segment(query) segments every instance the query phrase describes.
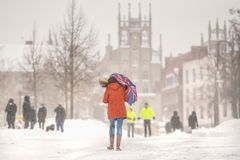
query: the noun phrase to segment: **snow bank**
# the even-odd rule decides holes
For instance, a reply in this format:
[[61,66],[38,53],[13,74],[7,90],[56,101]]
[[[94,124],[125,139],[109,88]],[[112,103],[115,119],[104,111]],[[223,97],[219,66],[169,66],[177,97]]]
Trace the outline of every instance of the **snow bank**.
[[206,137],[204,136],[215,137],[232,136],[240,135],[240,120],[234,119],[232,120],[226,121],[217,126],[218,127],[212,128],[201,128],[192,131],[192,135],[195,136]]
[[[38,122],[35,126],[35,130],[25,129],[14,129],[16,130],[8,129],[1,129],[0,135],[0,139],[4,137],[4,138],[13,139],[29,138],[30,139],[82,139],[89,139],[89,137],[101,138],[109,136],[108,135],[108,129],[107,125],[100,121],[91,119],[92,120],[81,120],[77,119],[79,120],[66,120],[64,124],[64,131],[62,134],[59,130],[59,132],[56,131],[56,127],[54,132],[52,131],[47,132],[38,128]],[[47,118],[45,127],[46,126],[51,124],[55,124],[55,123],[54,119],[48,119]]]

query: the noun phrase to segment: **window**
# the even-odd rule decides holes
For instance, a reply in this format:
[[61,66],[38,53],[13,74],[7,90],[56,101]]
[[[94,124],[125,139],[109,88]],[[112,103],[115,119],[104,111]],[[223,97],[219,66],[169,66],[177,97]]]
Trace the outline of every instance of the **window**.
[[203,72],[201,67],[200,69],[200,79],[202,82],[203,78]]
[[127,45],[128,41],[128,36],[126,31],[122,31],[121,40],[121,42],[123,46]]
[[193,91],[193,99],[195,102],[196,98],[196,88],[194,88]]
[[192,70],[193,82],[197,81],[196,80],[196,73],[195,69]]
[[170,74],[166,76],[166,86],[169,86],[167,87],[172,86],[173,86],[177,84],[178,84],[177,77],[178,76],[174,74]]
[[188,70],[185,71],[185,77],[187,85],[189,83]]
[[186,102],[189,102],[189,89],[186,89]]
[[148,33],[145,31],[143,31],[142,34],[142,47],[148,47]]

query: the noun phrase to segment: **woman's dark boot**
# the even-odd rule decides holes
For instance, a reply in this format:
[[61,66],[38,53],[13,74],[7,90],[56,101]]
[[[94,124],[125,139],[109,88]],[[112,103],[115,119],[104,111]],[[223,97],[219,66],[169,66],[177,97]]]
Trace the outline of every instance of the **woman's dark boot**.
[[121,136],[117,136],[117,142],[116,149],[117,151],[121,151],[120,144],[121,146]]
[[114,136],[110,136],[110,145],[106,148],[109,150],[113,150],[114,148]]

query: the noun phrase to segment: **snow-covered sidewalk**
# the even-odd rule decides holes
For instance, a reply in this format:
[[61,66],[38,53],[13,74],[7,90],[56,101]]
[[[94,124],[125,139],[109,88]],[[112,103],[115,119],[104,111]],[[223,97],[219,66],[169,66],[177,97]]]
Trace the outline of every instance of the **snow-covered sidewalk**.
[[240,160],[240,120],[233,120],[225,123],[214,129],[200,129],[189,134],[178,132],[168,135],[163,135],[156,137],[146,138],[139,136],[135,138],[123,138],[122,148],[123,152],[105,150],[108,143],[108,129],[106,125],[98,121],[92,120],[84,121],[76,120],[74,121],[67,121],[65,125],[66,129],[66,133],[54,132],[49,132],[47,133],[38,129],[34,130],[14,130],[0,129],[0,160],[18,160],[22,159],[27,160],[56,160],[128,160],[203,160]]

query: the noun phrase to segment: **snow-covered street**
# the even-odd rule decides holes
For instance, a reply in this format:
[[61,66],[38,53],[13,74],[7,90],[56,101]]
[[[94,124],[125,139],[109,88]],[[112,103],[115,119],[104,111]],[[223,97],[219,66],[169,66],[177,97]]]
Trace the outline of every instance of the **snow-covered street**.
[[159,159],[169,160],[240,160],[240,121],[236,120],[228,121],[214,129],[200,129],[190,134],[178,132],[168,135],[163,134],[163,135],[157,137],[145,138],[141,136],[137,136],[136,138],[123,138],[122,147],[123,151],[109,151],[105,148],[108,144],[108,129],[106,125],[101,122],[94,120],[80,121],[82,120],[77,120],[73,121],[67,121],[65,125],[66,133],[54,132],[45,132],[38,129],[32,130],[16,130],[0,129],[0,160],[17,160],[21,159],[30,160],[45,160],[49,159],[54,160],[122,160],[143,160],[147,159],[152,160],[161,160]]

